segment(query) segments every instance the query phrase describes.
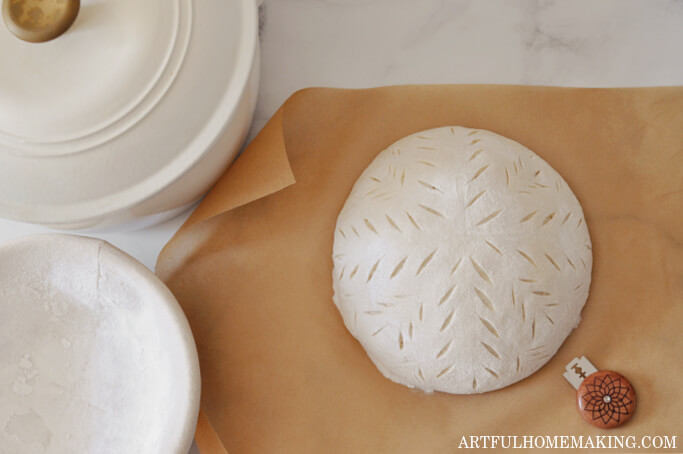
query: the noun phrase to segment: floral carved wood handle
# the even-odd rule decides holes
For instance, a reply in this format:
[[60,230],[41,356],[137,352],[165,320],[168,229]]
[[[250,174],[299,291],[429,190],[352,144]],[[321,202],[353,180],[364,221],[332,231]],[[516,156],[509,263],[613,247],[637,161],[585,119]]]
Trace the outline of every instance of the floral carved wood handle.
[[612,428],[623,424],[633,416],[636,404],[636,397],[634,388],[626,378],[616,372],[604,370],[590,375],[582,382],[577,391],[577,403],[583,418],[591,424],[600,428]]

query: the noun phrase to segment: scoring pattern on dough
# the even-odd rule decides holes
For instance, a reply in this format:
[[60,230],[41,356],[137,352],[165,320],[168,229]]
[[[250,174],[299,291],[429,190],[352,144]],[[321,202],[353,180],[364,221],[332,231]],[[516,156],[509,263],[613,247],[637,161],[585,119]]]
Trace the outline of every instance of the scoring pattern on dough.
[[578,321],[588,293],[592,261],[591,244],[580,205],[564,180],[545,161],[520,144],[490,132],[457,127],[448,127],[425,131],[400,140],[378,155],[356,182],[338,219],[334,247],[334,300],[348,328],[383,374],[395,381],[411,387],[455,393],[483,392],[504,387],[533,373],[552,357]]

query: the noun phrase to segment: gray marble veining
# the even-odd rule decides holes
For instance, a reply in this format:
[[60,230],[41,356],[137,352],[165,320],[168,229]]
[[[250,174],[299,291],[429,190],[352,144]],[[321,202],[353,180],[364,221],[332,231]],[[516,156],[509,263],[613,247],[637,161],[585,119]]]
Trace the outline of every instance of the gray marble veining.
[[683,84],[683,60],[680,56],[683,43],[683,0],[316,0],[266,0],[264,5],[266,21],[262,36],[263,67],[261,93],[254,130],[258,131],[281,103],[295,90],[308,86],[364,87],[408,83],[493,83],[604,87],[611,86],[675,85]]

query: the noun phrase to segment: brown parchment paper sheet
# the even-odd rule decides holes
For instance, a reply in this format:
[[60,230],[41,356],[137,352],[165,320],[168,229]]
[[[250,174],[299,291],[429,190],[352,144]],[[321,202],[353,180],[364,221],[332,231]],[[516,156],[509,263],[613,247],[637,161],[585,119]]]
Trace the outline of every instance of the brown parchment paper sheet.
[[[407,86],[363,90],[309,89],[293,94],[161,253],[156,270],[178,298],[187,315],[197,341],[203,377],[202,417],[197,435],[202,454],[226,453],[440,453],[456,451],[463,435],[676,435],[683,444],[683,399],[681,395],[683,364],[683,177],[683,88],[593,89],[477,85],[471,86]],[[592,288],[581,323],[550,362],[537,373],[514,385],[491,393],[465,396],[423,393],[394,384],[379,373],[345,327],[331,299],[332,243],[336,218],[355,180],[378,152],[405,135],[443,125],[459,125],[490,130],[516,140],[538,153],[566,179],[582,204],[593,242],[594,264]],[[633,420],[609,433],[586,424],[577,412],[574,390],[562,376],[566,362],[583,353],[600,368],[616,370],[629,378],[637,390],[638,406]]]

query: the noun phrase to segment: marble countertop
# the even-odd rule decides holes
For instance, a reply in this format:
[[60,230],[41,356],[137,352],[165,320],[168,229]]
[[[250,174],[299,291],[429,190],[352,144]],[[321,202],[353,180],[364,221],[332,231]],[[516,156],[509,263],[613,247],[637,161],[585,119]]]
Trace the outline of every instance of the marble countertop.
[[[250,137],[254,136],[287,97],[298,89],[311,86],[332,86],[353,88],[414,83],[483,83],[607,87],[683,84],[683,60],[680,56],[683,39],[683,0],[453,0],[266,0],[261,9],[262,68],[260,94],[254,123]],[[153,268],[158,253],[188,214],[143,231],[92,235],[108,240]],[[21,235],[49,231],[44,228],[0,220],[0,241]]]

